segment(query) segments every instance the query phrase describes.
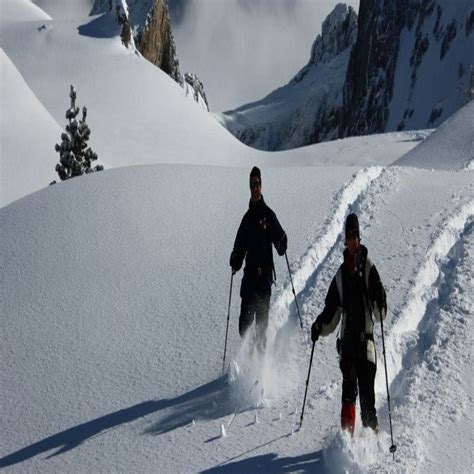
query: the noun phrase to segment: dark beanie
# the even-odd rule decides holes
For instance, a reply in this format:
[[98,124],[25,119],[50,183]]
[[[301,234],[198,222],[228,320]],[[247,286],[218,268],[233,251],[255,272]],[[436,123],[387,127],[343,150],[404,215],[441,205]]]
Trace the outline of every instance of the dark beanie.
[[349,236],[355,237],[353,236],[355,236],[360,239],[359,224],[358,219],[356,214],[352,213],[347,216],[345,227],[345,233],[346,241]]
[[250,179],[249,177],[250,181],[252,177],[258,177],[261,184],[261,173],[259,168],[255,166],[254,166],[251,171],[250,174]]

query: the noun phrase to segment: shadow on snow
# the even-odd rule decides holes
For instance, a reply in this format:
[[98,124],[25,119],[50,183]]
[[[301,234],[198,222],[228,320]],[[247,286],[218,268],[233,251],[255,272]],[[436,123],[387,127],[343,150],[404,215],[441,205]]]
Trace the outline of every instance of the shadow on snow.
[[114,24],[109,14],[103,14],[87,23],[79,26],[78,31],[81,36],[84,36],[96,38],[114,38],[117,34],[117,24]]
[[221,377],[213,381],[199,387],[184,394],[171,399],[151,400],[111,413],[60,432],[3,457],[0,461],[0,468],[7,467],[24,461],[51,450],[58,449],[46,459],[62,454],[79,446],[89,439],[105,431],[136,420],[165,409],[171,409],[171,412],[144,433],[161,434],[188,424],[194,419],[214,419],[235,412],[228,400],[229,388],[225,377]]
[[226,375],[214,381],[177,398],[169,406],[170,410],[149,428],[145,432],[145,434],[160,435],[199,420],[213,420],[221,418],[231,414],[245,411],[244,407],[236,407],[230,396],[230,387],[226,379]]
[[[324,466],[323,455],[322,451],[315,452],[293,457],[280,457],[275,453],[264,454],[238,461],[232,462],[214,467],[201,473],[204,474],[222,473],[227,474],[267,472],[276,473],[294,472],[323,473],[326,471]],[[255,450],[270,443],[268,443],[253,449]],[[236,457],[239,457],[249,453],[247,452]],[[289,435],[283,435],[280,439]]]

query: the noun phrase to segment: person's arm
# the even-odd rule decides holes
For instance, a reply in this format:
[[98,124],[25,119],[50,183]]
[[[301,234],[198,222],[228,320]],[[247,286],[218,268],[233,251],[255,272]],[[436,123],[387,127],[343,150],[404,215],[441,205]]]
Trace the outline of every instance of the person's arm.
[[246,231],[246,216],[244,216],[239,227],[234,244],[233,250],[230,257],[230,265],[235,272],[239,271],[242,266],[247,250]]
[[288,240],[287,242],[287,236],[285,232],[281,226],[275,214],[272,212],[272,241],[277,251],[280,256],[284,255],[287,249]]
[[331,283],[325,299],[325,305],[323,310],[312,325],[312,341],[314,342],[321,336],[326,336],[330,334],[335,330],[339,323],[343,308],[340,299],[336,281],[336,277],[334,277]]
[[369,274],[369,286],[368,291],[373,310],[373,314],[378,321],[386,319],[387,308],[386,299],[386,293],[375,265],[372,265]]

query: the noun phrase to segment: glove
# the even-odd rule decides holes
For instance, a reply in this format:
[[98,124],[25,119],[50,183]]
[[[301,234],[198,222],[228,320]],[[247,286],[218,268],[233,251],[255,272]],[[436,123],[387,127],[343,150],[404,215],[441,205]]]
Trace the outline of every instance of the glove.
[[316,321],[315,321],[312,326],[311,329],[311,338],[313,343],[314,343],[318,340],[321,333],[321,324]]
[[287,249],[287,242],[288,244],[286,233],[284,233],[283,236],[277,244],[276,243],[276,248],[278,255],[283,256],[285,253]]
[[382,288],[376,298],[376,304],[377,304],[380,311],[385,311],[386,313],[387,307],[386,298],[386,294],[383,288]]
[[241,267],[242,265],[243,264],[238,262],[236,256],[234,252],[232,252],[230,256],[230,266],[232,267],[233,273],[236,273]]

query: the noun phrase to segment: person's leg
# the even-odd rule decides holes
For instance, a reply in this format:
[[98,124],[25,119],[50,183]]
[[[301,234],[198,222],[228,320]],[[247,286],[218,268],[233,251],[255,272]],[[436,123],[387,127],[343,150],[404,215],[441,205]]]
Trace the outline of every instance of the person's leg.
[[242,339],[249,328],[250,328],[253,322],[256,308],[255,295],[246,297],[242,297],[241,302],[241,310],[239,320],[239,333]]
[[365,360],[360,362],[358,369],[358,382],[360,397],[361,417],[363,426],[372,428],[376,432],[378,424],[375,405],[375,397],[374,386],[376,370],[376,365],[369,361]]
[[268,325],[268,318],[270,302],[271,294],[271,289],[262,293],[257,294],[256,317],[256,322],[257,344],[257,348],[262,354],[265,350],[266,346],[266,332]]
[[355,425],[355,419],[356,415],[355,410],[355,405],[357,397],[357,376],[354,361],[347,359],[341,359],[340,367],[343,376],[342,393],[341,422],[341,429],[345,430],[347,429],[353,436]]

